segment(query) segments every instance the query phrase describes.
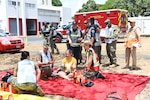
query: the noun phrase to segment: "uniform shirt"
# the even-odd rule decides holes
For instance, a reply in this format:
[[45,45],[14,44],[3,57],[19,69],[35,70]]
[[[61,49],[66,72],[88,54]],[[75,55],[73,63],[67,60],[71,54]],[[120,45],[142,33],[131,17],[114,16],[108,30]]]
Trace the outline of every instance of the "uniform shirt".
[[71,46],[75,47],[80,46],[80,41],[77,40],[82,37],[82,33],[80,29],[76,28],[78,29],[74,31],[72,28],[69,32],[69,36],[72,42]]
[[68,59],[65,57],[62,61],[63,70],[66,72],[72,72],[73,70],[73,65],[76,65],[77,63],[76,59],[73,57],[69,59]]
[[[94,29],[93,33],[92,33],[95,38],[94,42],[94,46],[100,46],[101,44],[100,32],[97,31],[97,28],[101,29],[101,27],[97,21],[95,24],[91,25]],[[94,32],[95,32],[95,33],[94,34]]]
[[140,36],[140,28],[138,27],[132,27],[134,28],[130,28],[127,35],[127,39],[129,40],[133,40],[137,39],[137,36]]
[[43,27],[41,28],[43,33],[49,32],[49,30],[48,25],[43,25],[45,26],[41,26]]
[[[108,28],[108,26],[105,30],[106,37],[111,37],[112,32],[111,34],[112,31],[112,28]],[[112,43],[113,39],[105,39],[105,43],[109,43],[108,44]]]
[[91,37],[95,37],[95,28],[93,26],[89,26],[85,31],[86,33],[84,37],[84,40],[91,40]]
[[113,24],[110,28],[106,27],[105,31],[106,37],[109,37],[109,39],[105,39],[105,43],[109,43],[108,44],[112,43],[112,42],[117,40],[118,38],[118,34],[119,30],[118,26],[114,25]]
[[17,79],[18,83],[28,83],[26,82],[36,83],[36,74],[34,62],[30,60],[25,59],[19,62],[18,63]]

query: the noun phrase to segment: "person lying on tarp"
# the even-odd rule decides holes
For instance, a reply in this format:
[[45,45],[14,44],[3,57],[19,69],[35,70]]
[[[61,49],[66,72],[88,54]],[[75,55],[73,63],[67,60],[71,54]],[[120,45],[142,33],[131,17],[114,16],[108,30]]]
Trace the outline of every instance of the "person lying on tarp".
[[105,77],[100,74],[99,70],[100,72],[100,66],[99,59],[96,53],[92,47],[92,43],[88,40],[86,40],[82,42],[84,43],[82,44],[85,50],[85,65],[84,65],[86,69],[85,73],[84,71],[84,76],[88,78],[95,78],[93,77],[105,79]]
[[17,66],[14,69],[14,75],[10,76],[7,81],[7,82],[11,82],[13,86],[17,91],[18,94],[26,93],[30,93],[41,96],[44,96],[44,94],[42,90],[38,85],[37,83],[40,78],[41,71],[40,71],[39,67],[35,65],[33,61],[30,60],[30,55],[28,51],[23,51],[21,54],[21,61],[19,61]]
[[68,49],[67,51],[66,49],[65,55],[66,53],[66,57],[62,60],[62,65],[60,69],[59,68],[57,72],[58,76],[59,76],[68,80],[69,80],[73,79],[74,75],[75,70],[76,72],[76,67],[77,63],[76,59],[73,57],[72,50]]

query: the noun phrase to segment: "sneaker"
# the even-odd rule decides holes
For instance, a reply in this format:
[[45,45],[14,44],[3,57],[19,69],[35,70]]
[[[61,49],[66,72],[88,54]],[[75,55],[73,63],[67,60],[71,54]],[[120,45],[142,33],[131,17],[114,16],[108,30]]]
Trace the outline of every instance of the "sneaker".
[[129,69],[130,71],[135,70],[141,70],[141,68],[137,67],[130,67]]
[[60,54],[58,51],[56,54]]
[[120,65],[118,64],[114,64],[116,67]]
[[105,67],[109,67],[108,66],[112,65],[112,63],[108,63],[101,66]]

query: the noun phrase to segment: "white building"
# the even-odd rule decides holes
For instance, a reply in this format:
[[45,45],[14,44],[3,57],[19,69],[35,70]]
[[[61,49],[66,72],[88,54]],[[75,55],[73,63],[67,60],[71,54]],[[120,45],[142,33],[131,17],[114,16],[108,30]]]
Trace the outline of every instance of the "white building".
[[[63,8],[64,7],[56,7],[52,6],[51,1],[52,0],[0,0],[0,11],[1,15],[0,20],[0,29],[11,33],[11,35],[36,35],[41,27],[42,23],[45,22],[53,23],[55,26],[59,24],[64,24],[64,22],[68,21],[68,23],[71,19],[71,11],[70,9],[70,13],[68,9],[68,13],[65,18],[64,13],[62,12],[65,12]],[[66,17],[68,19],[66,21]],[[62,21],[59,20],[61,19]]]

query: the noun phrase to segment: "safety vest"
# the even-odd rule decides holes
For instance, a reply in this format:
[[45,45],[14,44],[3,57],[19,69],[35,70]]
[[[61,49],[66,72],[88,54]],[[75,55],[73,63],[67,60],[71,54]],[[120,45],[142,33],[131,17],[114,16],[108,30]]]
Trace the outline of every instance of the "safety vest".
[[129,48],[133,48],[134,46],[134,44],[135,46],[137,42],[138,42],[136,30],[138,28],[130,28],[130,29],[127,35],[126,43],[126,47]]
[[86,65],[88,65],[89,58],[89,54],[92,50],[93,59],[93,63],[91,67],[90,65],[90,69],[97,71],[99,71],[100,68],[99,59],[93,48],[89,48],[86,52]]
[[76,47],[76,46],[80,46],[80,42],[78,42],[78,38],[82,37],[81,36],[81,31],[78,29],[74,32],[71,28],[70,33],[70,37],[72,41],[72,42],[71,46]]

